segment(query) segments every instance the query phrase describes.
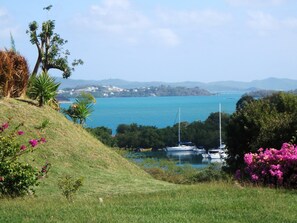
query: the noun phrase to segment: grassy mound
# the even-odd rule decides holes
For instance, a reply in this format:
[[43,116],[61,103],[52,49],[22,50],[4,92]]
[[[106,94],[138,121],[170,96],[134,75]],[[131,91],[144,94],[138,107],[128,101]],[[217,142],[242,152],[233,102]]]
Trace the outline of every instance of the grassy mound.
[[[37,167],[41,166],[46,160],[52,163],[52,168],[47,179],[43,180],[41,184],[37,189],[37,197],[30,196],[14,199],[1,199],[0,206],[0,222],[149,222],[241,222],[245,223],[252,222],[296,222],[297,216],[297,209],[296,205],[297,197],[296,191],[255,187],[246,187],[230,182],[213,182],[187,186],[179,186],[152,179],[149,175],[102,144],[89,134],[81,127],[70,122],[61,114],[47,107],[40,108],[22,101],[11,100],[0,100],[0,123],[12,118],[10,124],[15,125],[24,122],[22,129],[25,133],[24,139],[35,138],[42,121],[48,120],[49,124],[43,132],[48,142],[40,146],[35,153],[29,155],[26,159]],[[67,174],[76,177],[84,176],[84,185],[73,202],[69,202],[62,196],[57,184],[60,176]]]
[[57,186],[59,178],[67,174],[76,177],[84,177],[84,185],[79,193],[92,196],[96,193],[98,196],[112,194],[136,192],[149,192],[162,190],[174,186],[167,183],[155,180],[142,170],[135,165],[129,162],[93,137],[80,126],[69,121],[60,113],[48,107],[39,108],[32,104],[25,102],[12,99],[0,100],[0,124],[11,118],[10,125],[16,125],[20,123],[25,123],[21,129],[25,132],[23,139],[35,138],[38,133],[42,123],[47,120],[49,123],[42,133],[48,142],[40,146],[35,153],[25,158],[35,166],[39,168],[46,160],[52,164],[48,179],[43,180],[37,190],[37,194],[55,195],[60,193]]

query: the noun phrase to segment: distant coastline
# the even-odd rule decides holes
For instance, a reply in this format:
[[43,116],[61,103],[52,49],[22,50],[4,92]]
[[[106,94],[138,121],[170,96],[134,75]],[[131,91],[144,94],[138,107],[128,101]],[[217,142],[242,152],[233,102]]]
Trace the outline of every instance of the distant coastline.
[[247,92],[259,90],[267,90],[286,91],[297,90],[297,79],[275,78],[272,77],[260,80],[254,80],[247,82],[237,81],[233,80],[219,81],[209,82],[207,83],[194,81],[172,82],[160,82],[156,81],[146,82],[128,81],[119,79],[93,80],[91,80],[64,79],[60,77],[56,77],[56,81],[62,83],[58,89],[75,88],[79,86],[114,86],[120,88],[128,89],[148,87],[170,86],[171,87],[183,87],[190,88],[199,87],[200,89],[204,89],[210,92],[242,91]]
[[58,91],[58,95],[62,101],[68,101],[67,98],[74,98],[78,96],[83,92],[87,92],[91,94],[96,98],[122,97],[158,97],[179,96],[210,96],[214,94],[204,89],[197,87],[190,88],[184,87],[175,87],[160,85],[162,86],[155,87],[153,86],[149,87],[129,88],[131,89],[122,88],[114,86],[102,86],[91,85],[87,86],[80,86],[73,88],[69,88],[63,89]]

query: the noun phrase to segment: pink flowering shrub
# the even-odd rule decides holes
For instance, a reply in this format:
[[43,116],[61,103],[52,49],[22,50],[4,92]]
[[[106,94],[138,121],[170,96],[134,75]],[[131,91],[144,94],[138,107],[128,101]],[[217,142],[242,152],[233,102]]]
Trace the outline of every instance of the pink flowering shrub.
[[47,173],[50,168],[50,163],[46,163],[41,169],[35,168],[29,164],[20,161],[19,157],[29,152],[34,152],[38,144],[44,143],[46,142],[45,138],[37,139],[32,139],[23,144],[19,143],[18,137],[22,137],[25,133],[18,129],[21,125],[17,126],[14,130],[8,132],[9,125],[8,121],[0,126],[0,197],[3,196],[15,197],[22,196],[26,194],[34,192],[34,186],[38,186],[38,180],[47,174]]
[[241,178],[245,176],[251,181],[258,184],[280,186],[291,188],[297,188],[297,146],[288,143],[284,143],[280,150],[272,148],[266,149],[260,148],[257,153],[248,153],[244,155],[244,161],[246,165],[243,172],[237,171],[235,175],[237,179]]

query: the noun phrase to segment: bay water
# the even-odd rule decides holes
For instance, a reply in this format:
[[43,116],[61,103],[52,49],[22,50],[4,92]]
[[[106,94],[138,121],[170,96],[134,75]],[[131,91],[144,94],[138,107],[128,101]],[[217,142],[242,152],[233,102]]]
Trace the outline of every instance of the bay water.
[[[93,127],[104,126],[111,129],[114,135],[116,133],[116,129],[119,124],[130,124],[135,123],[139,125],[154,126],[160,128],[175,125],[178,121],[178,110],[181,109],[181,121],[193,122],[194,121],[205,121],[210,114],[219,111],[219,104],[221,104],[221,111],[225,113],[232,114],[235,110],[237,101],[239,100],[243,93],[239,92],[231,93],[219,93],[215,95],[207,96],[194,96],[162,97],[149,97],[105,98],[96,98],[96,103],[94,106],[94,110],[87,120],[86,123],[87,127]],[[156,153],[152,153],[142,154],[140,159],[148,157],[154,157],[158,159],[167,159],[175,161],[179,165],[189,164],[197,168],[208,166],[212,162],[218,162],[215,160],[201,159],[203,157],[191,152],[186,154],[180,153],[171,153],[158,152]],[[68,104],[61,104],[61,107],[66,108],[70,105]]]
[[[174,125],[178,122],[178,118],[177,114],[180,107],[181,113],[181,121],[193,122],[194,121],[205,121],[210,114],[219,110],[219,104],[221,104],[222,112],[231,114],[235,111],[236,103],[242,95],[242,93],[239,92],[235,93],[222,93],[210,96],[189,96],[167,97],[149,97],[105,98],[96,98],[96,103],[94,106],[94,112],[89,117],[86,122],[87,127],[93,127],[104,126],[112,129],[113,134],[116,134],[116,129],[119,124],[130,124],[134,123],[141,125],[155,126],[161,128]],[[62,104],[62,107],[67,107],[67,104]]]

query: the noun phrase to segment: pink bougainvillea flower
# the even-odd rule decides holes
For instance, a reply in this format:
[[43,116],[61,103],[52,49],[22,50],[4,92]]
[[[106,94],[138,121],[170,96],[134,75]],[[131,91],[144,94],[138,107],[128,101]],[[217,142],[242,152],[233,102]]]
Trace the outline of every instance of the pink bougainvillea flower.
[[253,161],[253,154],[252,153],[248,153],[244,155],[244,160],[247,165],[250,165]]
[[24,145],[23,145],[19,148],[23,151],[26,150],[26,146]]
[[259,178],[256,174],[252,174],[251,176],[252,180],[256,182],[256,180],[257,182]]
[[278,165],[272,165],[269,167],[273,170],[279,170],[280,168],[280,164],[276,164]]
[[22,131],[18,131],[17,134],[19,135],[23,135],[25,133]]
[[3,181],[4,181],[4,177],[0,176],[0,182]]
[[44,143],[46,142],[46,139],[45,138],[41,138],[39,141],[39,142]]
[[258,149],[258,152],[263,152],[263,148],[259,148],[261,149]]
[[38,142],[36,139],[33,139],[29,141],[29,144],[33,147],[37,146]]
[[4,123],[3,125],[2,123],[2,128],[3,130],[8,128],[9,127],[8,123]]
[[6,123],[2,124],[2,126],[0,128],[0,132],[2,132],[9,127],[8,123]]
[[280,150],[273,148],[268,148],[264,151],[260,148],[257,153],[251,153],[245,154],[244,159],[246,166],[244,169],[245,173],[249,176],[251,181],[256,182],[261,182],[265,184],[273,185],[277,186],[294,187],[297,183],[297,176],[296,172],[297,166],[297,146],[290,143],[284,143]]

